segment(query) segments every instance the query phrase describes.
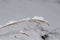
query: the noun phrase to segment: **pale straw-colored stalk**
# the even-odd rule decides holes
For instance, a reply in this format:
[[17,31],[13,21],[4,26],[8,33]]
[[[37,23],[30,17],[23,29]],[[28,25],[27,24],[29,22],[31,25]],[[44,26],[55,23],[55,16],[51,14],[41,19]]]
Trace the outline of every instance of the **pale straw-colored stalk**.
[[47,20],[45,20],[43,19],[45,18],[36,16],[32,18],[26,18],[16,21],[11,21],[6,24],[2,26],[0,26],[0,29],[13,25],[14,25],[24,22],[33,22],[41,24],[42,23],[49,25]]

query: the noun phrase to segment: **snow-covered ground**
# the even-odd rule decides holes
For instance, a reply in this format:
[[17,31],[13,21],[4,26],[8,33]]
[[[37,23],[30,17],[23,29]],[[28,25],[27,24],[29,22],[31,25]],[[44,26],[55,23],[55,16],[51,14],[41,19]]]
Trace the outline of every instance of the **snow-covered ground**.
[[[56,28],[56,27],[60,27],[60,0],[0,0],[0,24],[2,25],[8,22],[9,21],[18,20],[24,18],[36,16],[42,16],[49,21],[50,26],[49,27],[45,27],[46,29],[50,31]],[[21,35],[19,36],[17,36],[17,38],[14,38],[14,35],[16,37],[15,35],[17,34],[14,34],[13,36],[12,33],[10,37],[10,35],[6,36],[7,35],[2,35],[0,36],[0,40],[42,40],[39,33],[41,32],[37,32],[30,30],[32,31],[27,31],[27,34],[28,32],[31,37],[28,37],[24,35],[20,34],[17,35]],[[9,31],[17,30],[20,31],[17,29],[22,29],[22,27],[18,27],[18,28],[16,27],[21,25],[14,25],[16,26],[14,29],[14,26],[9,27],[4,29],[0,29],[0,34],[9,33],[10,33]],[[59,37],[54,35],[50,35],[50,37],[46,40],[59,40]],[[59,31],[60,33],[60,30],[58,30]],[[22,24],[21,26],[23,26]],[[16,33],[18,33],[17,31]],[[26,26],[26,25],[25,24],[25,26]]]

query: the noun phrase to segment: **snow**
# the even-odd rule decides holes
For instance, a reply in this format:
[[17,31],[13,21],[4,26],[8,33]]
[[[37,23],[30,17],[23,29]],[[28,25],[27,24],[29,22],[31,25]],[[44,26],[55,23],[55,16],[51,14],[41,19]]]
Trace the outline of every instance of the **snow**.
[[[24,17],[25,19],[22,19],[22,20],[18,20],[18,21],[22,21],[23,20],[24,21],[24,20],[28,20],[32,18],[28,18],[29,16],[34,16],[32,19],[39,19],[45,21],[45,23],[48,23],[48,21],[43,18],[45,14],[45,18],[47,17],[47,18],[49,18],[49,21],[53,24],[53,23],[58,25],[60,25],[60,22],[59,22],[60,21],[59,18],[60,18],[59,12],[60,13],[60,0],[0,0],[0,17],[2,17],[3,19],[0,19],[1,22],[0,23],[3,22],[4,23],[4,22],[7,22],[7,19],[9,21],[9,20],[12,20],[12,19],[15,18],[15,19],[20,19],[20,17]],[[26,31],[27,34],[28,34],[30,37],[27,37],[26,35],[22,35],[22,34],[14,34],[12,33],[12,35],[8,36],[8,35],[2,36],[2,37],[0,36],[0,40],[43,40],[40,35],[43,35],[46,34],[46,32],[42,32],[42,31],[38,30],[38,32],[36,32],[32,30]],[[47,40],[60,40],[59,38],[60,36],[58,35],[59,37],[57,37],[54,35],[52,33]],[[4,25],[8,25],[8,24],[11,24],[17,21],[11,21]],[[43,15],[43,17],[38,17]],[[51,30],[52,28],[51,29],[50,28],[47,29]],[[2,33],[1,30],[0,30],[0,33]],[[16,38],[13,37],[16,35]],[[58,14],[59,16],[57,16],[56,14]],[[35,16],[35,15],[39,15],[39,16]],[[0,29],[2,26],[0,25]],[[25,33],[21,31],[22,33]],[[54,17],[53,15],[55,15]],[[55,17],[56,15],[57,17]],[[26,16],[27,18],[25,18]],[[55,20],[55,18],[57,19]],[[52,15],[52,14],[54,14]],[[12,17],[14,17],[12,18]],[[57,22],[57,21],[59,21]],[[59,22],[59,24],[58,23]],[[55,27],[55,25],[54,26]],[[5,30],[4,30],[6,32]],[[16,16],[17,16],[17,17]],[[48,16],[48,17],[47,16]],[[15,17],[16,17],[16,18]],[[18,17],[19,17],[19,18]],[[58,20],[57,20],[58,19]],[[54,21],[55,20],[55,21]],[[57,20],[57,21],[56,20]],[[2,29],[3,30],[3,29]],[[12,30],[11,31],[12,31]],[[19,31],[20,32],[20,31]]]
[[35,19],[44,20],[44,18],[42,17],[35,16],[31,19]]

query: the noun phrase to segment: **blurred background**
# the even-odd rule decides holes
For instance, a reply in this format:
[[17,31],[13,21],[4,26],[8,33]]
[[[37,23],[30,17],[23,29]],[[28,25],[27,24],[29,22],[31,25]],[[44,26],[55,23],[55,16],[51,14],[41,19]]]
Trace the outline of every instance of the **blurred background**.
[[[3,25],[8,22],[14,20],[19,20],[23,18],[37,16],[41,16],[45,18],[45,19],[49,21],[50,27],[47,27],[52,30],[57,27],[60,27],[60,0],[0,0],[0,25]],[[0,33],[2,33],[1,30]]]

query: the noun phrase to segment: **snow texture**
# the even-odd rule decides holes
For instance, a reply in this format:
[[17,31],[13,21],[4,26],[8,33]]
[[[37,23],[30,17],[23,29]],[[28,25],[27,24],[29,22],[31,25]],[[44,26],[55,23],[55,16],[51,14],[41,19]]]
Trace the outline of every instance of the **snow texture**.
[[[48,27],[50,27],[50,25],[48,24],[48,21],[44,19],[43,17],[39,17],[39,16],[42,16],[42,14],[45,15],[45,17],[49,18],[50,21],[51,21],[51,18],[54,19],[55,17],[54,18],[52,18],[53,17],[53,15],[55,15],[56,16],[55,13],[59,14],[60,13],[60,0],[0,0],[0,17],[4,18],[4,19],[0,19],[1,22],[3,22],[10,18],[9,22],[6,23],[6,24],[3,23],[3,25],[0,25],[0,32],[1,34],[0,34],[0,40],[43,40],[41,37],[42,35],[48,34],[49,37],[48,38],[46,38],[46,40],[60,40],[60,33],[59,33],[60,31],[59,32],[58,31],[56,32],[57,29],[55,29],[51,31],[45,30],[45,28],[42,28],[39,26],[40,28],[37,28],[37,26],[36,27],[32,27],[32,26],[26,27],[22,29],[21,27],[24,26],[23,25],[20,27],[20,26],[18,26],[17,24],[22,23],[23,24],[22,22],[25,22],[28,21],[28,22],[34,22],[39,24],[40,23],[40,24],[43,23],[43,24],[47,24],[49,26],[47,27],[48,29],[51,30],[53,28],[49,29]],[[17,25],[18,27],[21,28],[22,30],[14,30],[13,32],[12,28],[10,29],[10,32],[8,27],[10,27],[11,25]],[[11,20],[16,17],[16,14],[18,16],[16,19],[20,19],[20,20],[17,21],[10,21]],[[29,16],[29,15],[31,16],[34,15],[34,17],[30,18],[27,17],[27,18],[25,18],[28,15]],[[26,15],[24,16],[24,19],[20,19],[21,16],[22,14],[22,17],[23,17],[23,15]],[[40,14],[41,13],[41,15],[38,16],[35,16],[35,15],[38,15],[38,13]],[[59,22],[60,20],[58,22],[56,22],[56,24],[59,22],[59,25],[60,25],[60,22]],[[55,24],[55,21],[53,19],[52,24],[53,24],[53,20]],[[58,17],[58,20],[60,17],[59,17],[60,15]],[[53,15],[50,15],[50,14],[53,14]],[[56,17],[56,20],[57,20],[57,17]],[[54,12],[52,12],[53,10]],[[13,18],[11,18],[13,16]],[[32,15],[29,14],[32,14]],[[15,27],[15,26],[12,26]],[[21,14],[19,15],[19,14]],[[47,16],[48,15],[48,17]],[[3,17],[3,16],[5,16]],[[5,27],[7,27],[5,28]],[[54,13],[54,14],[53,13]],[[12,15],[11,14],[12,14]],[[9,16],[10,15],[10,16]],[[52,17],[51,17],[52,16]],[[19,18],[18,17],[19,17]],[[5,19],[5,20],[4,19]],[[26,25],[27,26],[27,25]],[[54,26],[55,27],[55,26]],[[16,28],[15,28],[16,29]],[[7,32],[8,31],[8,32]],[[5,33],[4,33],[5,32]]]

